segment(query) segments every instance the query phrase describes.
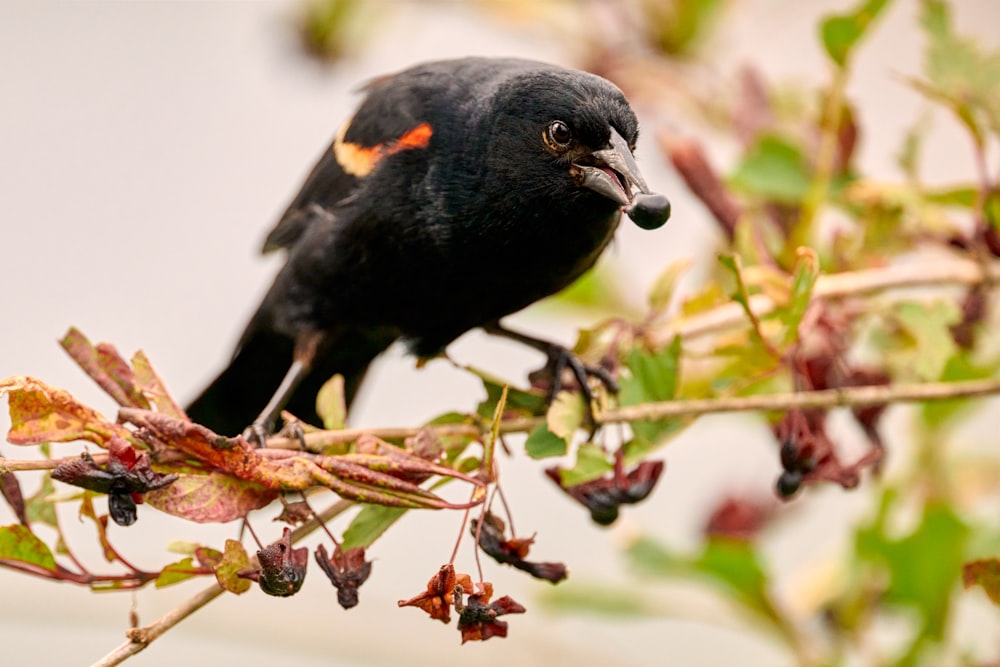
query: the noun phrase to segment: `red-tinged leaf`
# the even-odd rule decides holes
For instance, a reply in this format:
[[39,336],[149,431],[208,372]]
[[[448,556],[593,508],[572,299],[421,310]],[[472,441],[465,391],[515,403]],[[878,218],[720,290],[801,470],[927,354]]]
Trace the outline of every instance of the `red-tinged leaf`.
[[79,440],[87,440],[101,446],[114,435],[127,439],[131,437],[130,432],[120,425],[106,421],[99,413],[75,400],[68,392],[52,387],[41,381],[27,376],[14,376],[0,380],[0,396],[7,394],[11,421],[11,428],[6,439],[14,445],[34,445],[46,442],[65,442]]
[[214,570],[222,561],[224,556],[222,552],[208,547],[199,546],[194,549],[193,554],[197,562],[201,567]]
[[18,481],[14,473],[8,472],[0,473],[0,493],[14,512],[20,523],[27,525],[28,523],[24,498]]
[[216,578],[220,586],[233,593],[240,594],[247,592],[251,586],[251,581],[239,576],[239,572],[244,571],[250,568],[250,561],[245,549],[239,541],[231,539],[227,539],[221,562],[214,569]]
[[0,561],[7,560],[30,564],[49,571],[57,571],[57,566],[54,556],[48,546],[43,542],[28,528],[22,525],[12,525],[10,526],[0,527]]
[[204,574],[204,570],[195,564],[193,558],[188,557],[164,567],[155,581],[155,588],[161,588],[166,587],[189,579],[199,575]]
[[109,543],[107,535],[107,527],[108,515],[97,515],[92,501],[93,494],[88,491],[83,494],[79,513],[81,517],[86,517],[90,519],[94,522],[97,529],[100,543],[102,545],[104,556],[108,562],[114,562],[117,558],[116,553]]
[[994,604],[1000,605],[1000,558],[988,558],[965,563],[962,569],[964,587],[968,589],[977,585],[981,587]]
[[174,400],[167,390],[163,381],[153,368],[145,353],[140,350],[133,355],[131,362],[135,376],[135,380],[144,396],[151,402],[157,411],[181,419],[186,419],[186,415],[183,410]]
[[718,503],[707,520],[704,532],[706,536],[726,538],[736,540],[749,541],[755,538],[774,516],[778,505],[771,499],[732,496],[728,496]]
[[227,522],[245,517],[250,511],[262,508],[277,498],[279,492],[218,472],[203,474],[179,474],[178,479],[166,487],[146,493],[143,498],[147,504],[169,514],[200,523]]
[[120,405],[148,409],[149,403],[136,384],[135,376],[131,368],[112,345],[104,343],[94,346],[77,328],[71,328],[59,343],[71,357],[94,381]]

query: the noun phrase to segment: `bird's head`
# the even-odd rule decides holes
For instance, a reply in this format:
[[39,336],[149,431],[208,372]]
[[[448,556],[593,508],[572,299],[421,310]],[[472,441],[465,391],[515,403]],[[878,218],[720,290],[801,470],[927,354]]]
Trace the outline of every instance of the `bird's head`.
[[510,173],[512,164],[518,170],[511,181],[533,193],[543,188],[545,195],[588,205],[622,209],[640,228],[655,229],[665,223],[670,214],[670,204],[665,196],[651,192],[634,158],[639,123],[622,92],[604,78],[582,72],[552,68],[527,71],[505,83],[498,92],[496,108],[504,110],[493,129],[494,152],[505,165],[498,169]]

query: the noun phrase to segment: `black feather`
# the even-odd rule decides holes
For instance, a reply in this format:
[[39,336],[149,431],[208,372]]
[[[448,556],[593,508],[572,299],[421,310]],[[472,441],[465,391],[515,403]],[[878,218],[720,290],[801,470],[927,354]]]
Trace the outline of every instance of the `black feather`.
[[[231,366],[188,408],[191,417],[223,432],[234,432],[253,421],[288,367],[295,344],[312,331],[325,335],[310,376],[294,393],[289,407],[303,418],[315,417],[311,403],[320,384],[334,372],[344,373],[355,389],[370,361],[395,339],[402,336],[417,355],[432,356],[470,328],[485,326],[567,286],[592,266],[612,237],[620,219],[621,205],[579,184],[571,171],[574,158],[606,147],[612,128],[633,147],[639,130],[636,118],[619,88],[597,76],[526,60],[470,58],[424,64],[374,82],[340,139],[358,149],[389,146],[423,123],[432,131],[426,147],[384,152],[368,174],[358,177],[337,160],[333,147],[326,151],[265,243],[265,249],[287,248],[289,257],[245,332]],[[544,128],[555,119],[571,126],[577,141],[572,151],[557,155],[543,141]]]

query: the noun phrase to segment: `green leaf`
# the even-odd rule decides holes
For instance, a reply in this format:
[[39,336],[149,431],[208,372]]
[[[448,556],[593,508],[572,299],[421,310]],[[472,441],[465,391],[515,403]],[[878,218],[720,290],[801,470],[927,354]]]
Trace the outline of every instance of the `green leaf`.
[[216,578],[220,586],[227,590],[236,594],[243,594],[251,588],[251,581],[238,576],[239,572],[250,569],[250,560],[243,545],[238,540],[226,539],[225,550],[221,561],[214,569]]
[[948,361],[955,353],[957,348],[949,327],[959,322],[961,317],[958,307],[953,303],[945,300],[938,300],[930,303],[914,302],[903,302],[897,305],[895,314],[898,322],[911,337],[911,348],[901,361],[920,379],[926,381],[936,380],[940,378]]
[[202,574],[199,567],[195,565],[193,558],[188,557],[166,566],[162,569],[154,584],[156,588],[161,588],[176,584]]
[[[667,348],[655,353],[647,353],[633,347],[624,363],[628,372],[620,380],[621,388],[619,398],[621,405],[627,406],[650,402],[673,400],[676,396],[682,347],[681,340],[678,335]],[[640,421],[629,423],[637,439],[647,446],[653,446],[666,435],[676,430],[683,422],[676,419],[666,419],[654,421]]]
[[560,470],[560,477],[565,486],[574,486],[600,477],[614,469],[613,463],[609,461],[606,451],[601,446],[587,441],[577,448],[575,465],[571,468]]
[[0,559],[17,561],[33,565],[51,571],[56,571],[57,567],[55,559],[49,547],[43,542],[28,528],[19,524],[0,527]]
[[353,519],[343,535],[343,550],[359,547],[367,547],[374,543],[382,534],[406,512],[405,508],[383,506],[377,505],[365,505]]
[[872,525],[859,531],[856,540],[856,552],[859,559],[881,565],[889,576],[883,599],[888,604],[906,607],[921,615],[923,622],[919,636],[939,640],[943,635],[948,616],[952,594],[962,569],[965,547],[971,531],[952,508],[942,503],[930,503],[925,507],[919,523],[911,533],[896,540],[886,534],[887,519],[886,510],[890,501],[886,499],[879,519]]
[[344,389],[344,376],[336,374],[323,384],[316,397],[316,410],[323,423],[323,427],[328,430],[340,430],[346,427],[347,410]]
[[806,161],[798,146],[779,136],[770,134],[760,135],[743,158],[730,178],[731,184],[734,188],[771,200],[783,203],[795,204],[801,202],[806,196],[811,185],[811,175]]
[[851,12],[829,16],[821,22],[821,35],[824,47],[832,60],[840,67],[845,67],[853,49],[869,27],[871,23],[886,6],[888,0],[867,0],[862,2]]
[[611,312],[620,311],[621,305],[625,300],[618,288],[618,282],[612,272],[603,264],[599,264],[595,269],[587,272],[572,284],[543,303],[546,306],[554,304],[561,304]]
[[586,415],[586,404],[581,394],[575,392],[561,391],[554,399],[546,414],[547,429],[553,434],[569,443],[583,423]]
[[979,196],[979,192],[977,188],[970,186],[960,186],[958,187],[937,189],[924,191],[924,197],[928,202],[942,206],[952,206],[970,209],[974,207]]
[[671,400],[676,396],[681,348],[681,340],[679,336],[674,338],[669,346],[656,353],[647,353],[637,348],[633,348],[625,362],[630,375],[622,380],[621,399],[623,405],[634,405],[639,403]]
[[651,312],[658,313],[666,310],[672,301],[679,281],[692,266],[692,259],[684,258],[673,262],[660,274],[654,282],[648,295],[648,300]]
[[[986,379],[994,376],[1000,368],[1000,360],[990,365],[979,365],[970,358],[970,353],[963,350],[957,350],[947,361],[939,379],[943,382],[951,382],[967,380]],[[938,428],[946,422],[967,414],[977,407],[977,402],[965,398],[960,399],[929,401],[921,405],[921,415],[925,424],[932,429]]]
[[549,611],[565,614],[593,614],[604,616],[629,618],[657,616],[659,612],[656,606],[642,595],[642,589],[593,583],[566,582],[557,587],[547,589],[540,594],[539,600]]
[[42,523],[55,528],[59,525],[54,502],[49,499],[56,493],[55,487],[48,473],[43,475],[40,487],[33,495],[26,499],[26,513],[28,521],[32,523]]
[[670,577],[690,572],[693,568],[691,560],[684,556],[676,554],[657,541],[646,536],[642,536],[631,543],[624,552],[631,566],[646,575],[662,578]]
[[785,344],[791,344],[798,340],[799,336],[798,328],[811,301],[813,289],[819,274],[819,263],[816,253],[811,248],[798,248],[798,258],[794,267],[791,292],[788,303],[777,310],[776,315],[786,327],[785,338]]
[[465,369],[480,378],[487,393],[487,398],[478,405],[477,414],[485,420],[492,420],[499,400],[505,386],[509,386],[506,401],[506,412],[528,416],[537,416],[545,413],[548,407],[546,396],[540,392],[526,391],[510,386],[505,382],[486,372],[467,365]]
[[775,625],[780,626],[779,616],[767,591],[768,579],[752,543],[722,538],[709,539],[700,554],[693,557],[676,553],[651,538],[642,537],[631,544],[626,553],[631,564],[642,573],[662,578],[691,578],[694,574],[730,592],[750,611]]
[[921,23],[928,37],[924,68],[927,82],[913,82],[919,91],[946,104],[973,135],[976,143],[982,145],[986,128],[995,133],[1000,132],[1000,51],[984,51],[972,40],[961,37],[955,33],[948,4],[940,0],[923,0],[922,5]]
[[765,618],[777,620],[778,616],[767,591],[768,578],[761,564],[753,543],[749,542],[724,538],[715,538],[707,541],[704,550],[697,561],[696,569],[712,580],[729,588],[747,608]]
[[568,444],[566,440],[554,434],[547,427],[545,423],[539,425],[529,434],[525,444],[525,451],[531,458],[540,459],[565,455],[568,448]]
[[648,30],[656,46],[665,53],[674,57],[690,55],[710,31],[720,12],[726,5],[722,0],[673,0],[669,2],[646,2],[639,5],[644,11],[644,30]]

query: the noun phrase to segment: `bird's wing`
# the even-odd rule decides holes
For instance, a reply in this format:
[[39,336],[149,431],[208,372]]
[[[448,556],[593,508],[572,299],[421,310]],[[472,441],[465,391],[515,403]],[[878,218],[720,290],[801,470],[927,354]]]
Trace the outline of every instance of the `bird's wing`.
[[431,125],[424,119],[428,101],[427,90],[414,72],[409,71],[393,76],[380,77],[366,87],[367,95],[353,118],[344,125],[311,172],[300,190],[267,237],[263,249],[265,253],[281,248],[291,248],[318,218],[333,211],[339,204],[347,200],[384,158],[401,151],[428,147],[432,133]]

